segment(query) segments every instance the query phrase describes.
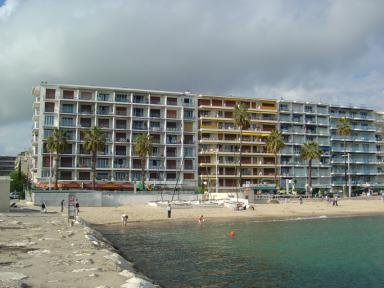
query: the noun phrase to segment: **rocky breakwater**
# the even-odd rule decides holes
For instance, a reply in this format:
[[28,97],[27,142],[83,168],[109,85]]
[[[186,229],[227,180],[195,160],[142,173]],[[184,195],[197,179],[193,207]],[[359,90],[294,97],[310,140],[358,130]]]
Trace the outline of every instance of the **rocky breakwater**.
[[0,287],[109,287],[152,287],[158,287],[149,279],[135,271],[132,264],[119,255],[117,250],[96,231],[89,227],[80,219],[72,226],[68,224],[64,214],[54,211],[42,215],[38,210],[20,208],[9,213],[0,214]]

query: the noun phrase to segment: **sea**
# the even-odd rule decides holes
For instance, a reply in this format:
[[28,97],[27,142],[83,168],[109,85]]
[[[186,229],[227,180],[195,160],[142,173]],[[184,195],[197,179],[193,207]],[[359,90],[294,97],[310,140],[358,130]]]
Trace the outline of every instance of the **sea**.
[[265,221],[243,220],[219,220],[207,219],[201,226],[197,221],[156,223],[125,227],[97,227],[99,231],[118,248],[123,256],[135,264],[135,268],[163,287],[314,287],[384,287],[384,217],[356,217],[328,218],[324,216],[317,218],[297,218],[285,220]]

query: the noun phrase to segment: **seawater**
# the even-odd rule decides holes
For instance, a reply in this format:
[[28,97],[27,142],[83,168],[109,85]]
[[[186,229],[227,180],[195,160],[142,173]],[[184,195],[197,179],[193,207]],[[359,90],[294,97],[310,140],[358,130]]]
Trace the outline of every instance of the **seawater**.
[[[207,219],[201,226],[194,221],[186,223],[174,223],[148,224],[144,226],[122,228],[118,227],[98,228],[122,253],[128,259],[134,262],[137,269],[164,287],[384,287],[384,217],[351,217],[349,218],[319,219],[295,219],[298,221],[270,221],[264,222],[248,220],[224,222]],[[237,233],[233,239],[228,235],[232,230]]]

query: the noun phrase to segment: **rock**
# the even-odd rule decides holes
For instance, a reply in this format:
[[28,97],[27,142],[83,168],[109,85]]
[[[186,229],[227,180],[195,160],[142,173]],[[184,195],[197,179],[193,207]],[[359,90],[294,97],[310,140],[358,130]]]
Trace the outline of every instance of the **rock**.
[[27,252],[29,255],[40,256],[43,254],[49,254],[51,253],[50,250],[32,250],[34,251],[29,251]]
[[85,265],[90,265],[94,264],[94,261],[91,259],[80,259],[82,260],[78,260],[75,262]]
[[0,272],[0,282],[19,281],[26,278],[29,277],[21,273],[15,272]]
[[120,287],[127,288],[151,288],[156,287],[155,285],[148,281],[138,277],[133,277],[126,281],[126,283],[121,285]]
[[124,270],[122,271],[118,274],[129,279],[136,276],[135,275],[135,274],[127,270]]
[[20,225],[23,223],[19,221],[10,221],[12,222],[8,222],[12,225]]
[[97,288],[110,288],[110,286],[102,285],[100,286],[94,287]]
[[98,275],[94,273],[90,274],[89,273],[88,277],[98,277]]
[[92,268],[85,268],[72,270],[73,273],[87,272],[94,271],[100,271],[100,268],[94,267]]
[[117,253],[113,253],[109,255],[106,255],[103,257],[111,261],[115,266],[116,270],[121,271],[124,269],[128,269],[131,270],[133,265],[118,254]]

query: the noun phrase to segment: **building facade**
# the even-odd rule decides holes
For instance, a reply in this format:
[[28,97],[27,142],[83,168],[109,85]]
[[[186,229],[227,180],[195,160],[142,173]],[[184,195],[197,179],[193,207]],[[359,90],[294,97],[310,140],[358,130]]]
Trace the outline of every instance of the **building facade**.
[[[54,128],[65,130],[68,136],[68,144],[65,152],[59,156],[59,164],[58,178],[60,184],[77,184],[81,183],[82,187],[91,182],[91,160],[90,153],[84,147],[84,132],[94,126],[100,127],[106,136],[105,150],[97,154],[96,173],[96,178],[101,188],[128,188],[131,184],[141,180],[141,160],[134,152],[135,138],[142,133],[152,135],[153,147],[152,152],[146,161],[145,174],[146,180],[155,185],[171,188],[180,185],[187,189],[195,189],[197,178],[197,121],[196,96],[189,93],[143,90],[136,90],[120,88],[68,85],[54,85],[44,84],[34,88],[32,144],[33,149],[33,182],[42,188],[48,185],[51,172],[50,165],[50,155],[46,147],[45,141],[53,132]],[[119,186],[108,186],[107,183],[122,184]]]
[[[275,168],[275,159],[273,154],[268,153],[265,144],[266,138],[273,129],[277,129],[277,102],[274,100],[247,98],[199,95],[198,97],[199,129],[199,155],[198,159],[199,167],[199,177],[201,182],[208,186],[211,192],[230,192],[235,190],[241,186],[256,185],[273,183]],[[242,132],[242,154],[240,159],[240,131],[234,121],[234,106],[239,103],[243,103],[248,107],[251,123],[250,127]],[[242,173],[242,183],[240,183],[240,160],[242,165],[241,169]]]
[[[343,187],[349,186],[349,173],[351,178],[351,185],[354,191],[358,187],[374,187],[379,185],[377,175],[377,160],[376,119],[374,110],[365,108],[342,106],[336,106],[330,105],[330,124],[332,152],[332,185],[333,191],[343,191]],[[350,135],[346,136],[339,136],[337,130],[337,123],[340,118],[347,118],[352,129]],[[345,153],[344,142],[346,147],[346,155]]]
[[[131,189],[136,182],[141,180],[141,160],[134,152],[135,138],[142,133],[152,136],[153,149],[145,164],[145,182],[170,190],[180,186],[183,190],[195,190],[198,184],[205,184],[209,192],[233,192],[240,187],[274,185],[275,166],[283,191],[287,182],[294,184],[296,191],[304,191],[307,185],[308,163],[300,159],[300,146],[309,141],[317,141],[324,152],[320,160],[312,162],[312,181],[314,192],[321,191],[341,192],[345,186],[345,169],[349,157],[349,167],[347,171],[354,189],[371,187],[378,189],[384,185],[384,113],[376,112],[372,109],[329,104],[215,95],[198,95],[187,92],[175,92],[92,86],[43,84],[33,89],[32,165],[31,176],[35,186],[46,189],[55,178],[51,156],[46,147],[46,140],[56,127],[66,131],[68,138],[67,150],[58,157],[58,180],[62,188],[88,188],[92,180],[91,155],[84,147],[84,132],[94,126],[99,127],[106,135],[106,148],[97,155],[96,177],[100,189]],[[266,150],[266,138],[275,128],[282,133],[285,145],[277,159]],[[248,108],[251,120],[250,128],[241,133],[234,121],[234,106],[243,102]],[[337,134],[337,121],[345,117],[349,119],[352,129],[351,135],[344,137]],[[14,168],[14,157],[9,166]],[[240,141],[242,141],[242,149],[240,157]],[[348,150],[344,154],[344,142]],[[242,179],[240,183],[240,160]]]
[[308,172],[308,161],[300,160],[300,150],[302,145],[307,142],[312,141],[318,142],[322,151],[324,152],[320,160],[312,160],[312,185],[313,189],[329,190],[331,186],[330,140],[329,125],[329,106],[325,104],[318,104],[305,102],[285,101],[280,100],[279,103],[279,128],[284,138],[285,146],[281,151],[280,160],[281,187],[286,187],[286,181],[290,181],[296,190],[306,191]]

